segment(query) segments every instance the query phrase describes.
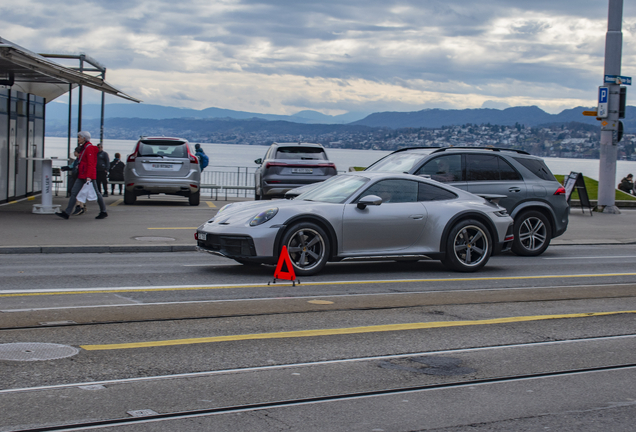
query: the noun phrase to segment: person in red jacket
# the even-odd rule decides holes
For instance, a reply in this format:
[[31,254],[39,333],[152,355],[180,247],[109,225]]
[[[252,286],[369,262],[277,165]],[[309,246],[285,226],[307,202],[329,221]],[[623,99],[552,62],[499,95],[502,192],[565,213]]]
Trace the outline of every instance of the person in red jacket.
[[100,211],[96,219],[103,219],[108,216],[104,202],[96,184],[96,172],[98,148],[90,142],[91,134],[85,130],[78,133],[78,145],[80,149],[77,179],[72,188],[68,204],[66,210],[55,214],[63,219],[68,219],[70,214],[79,214],[83,213],[82,208],[76,208],[75,213],[73,210],[76,204],[76,198],[85,183],[91,182],[95,190]]

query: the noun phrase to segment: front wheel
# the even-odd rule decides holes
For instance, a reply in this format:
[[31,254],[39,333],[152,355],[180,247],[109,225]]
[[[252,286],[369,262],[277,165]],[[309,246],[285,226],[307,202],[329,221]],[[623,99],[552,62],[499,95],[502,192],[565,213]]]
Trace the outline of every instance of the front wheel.
[[446,241],[446,255],[442,262],[447,268],[461,272],[473,272],[482,268],[488,261],[491,255],[492,251],[491,237],[486,227],[478,221],[474,220],[466,220],[458,223],[452,228]]
[[551,240],[551,227],[546,217],[541,213],[537,211],[526,211],[516,217],[514,224],[514,238],[512,250],[515,254],[523,256],[537,256],[543,253],[549,245]]
[[330,245],[328,237],[324,230],[317,225],[310,222],[300,222],[287,230],[283,238],[283,243],[287,248],[294,271],[298,275],[307,276],[316,274],[322,270],[326,264],[329,257],[329,249]]

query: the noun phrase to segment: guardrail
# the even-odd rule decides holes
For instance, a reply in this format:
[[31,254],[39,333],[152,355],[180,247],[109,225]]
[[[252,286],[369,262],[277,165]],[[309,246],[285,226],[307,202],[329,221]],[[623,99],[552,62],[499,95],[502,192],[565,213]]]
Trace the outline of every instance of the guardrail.
[[[214,194],[217,200],[220,192],[226,197],[253,197],[255,188],[254,185],[254,173],[257,167],[237,167],[215,166],[207,166],[201,174],[201,189],[210,190],[210,198]],[[54,179],[56,193],[62,190],[68,197],[67,190],[67,185],[68,177],[66,173],[60,171],[59,166],[53,169],[57,174]],[[123,184],[123,181],[108,181],[112,184]]]

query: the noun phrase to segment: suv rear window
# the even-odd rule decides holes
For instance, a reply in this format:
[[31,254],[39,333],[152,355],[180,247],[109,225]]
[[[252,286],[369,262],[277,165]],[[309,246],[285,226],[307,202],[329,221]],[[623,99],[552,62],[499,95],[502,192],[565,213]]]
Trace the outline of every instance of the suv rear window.
[[320,148],[310,147],[282,147],[277,150],[277,153],[275,159],[318,160],[327,160],[326,154],[324,149]]
[[535,175],[540,178],[544,180],[553,181],[557,181],[556,179],[545,164],[543,160],[536,159],[522,158],[516,158],[512,158],[521,164]]
[[141,141],[139,145],[139,156],[164,156],[180,158],[187,158],[188,156],[186,146],[184,142],[176,141]]

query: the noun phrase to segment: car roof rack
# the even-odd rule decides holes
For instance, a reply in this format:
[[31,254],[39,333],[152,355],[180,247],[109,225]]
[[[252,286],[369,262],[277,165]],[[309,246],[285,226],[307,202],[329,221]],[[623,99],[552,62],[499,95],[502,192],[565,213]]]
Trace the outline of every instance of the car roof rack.
[[496,152],[507,151],[511,152],[515,152],[519,154],[529,155],[531,154],[523,150],[513,149],[509,148],[487,147],[482,147],[460,146],[455,146],[453,147],[446,147],[440,148],[432,153],[434,153],[457,149],[481,150],[488,150]]
[[405,147],[397,149],[392,152],[393,153],[411,150],[420,149],[444,149],[438,146],[434,147],[416,146],[412,146],[414,147]]

